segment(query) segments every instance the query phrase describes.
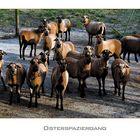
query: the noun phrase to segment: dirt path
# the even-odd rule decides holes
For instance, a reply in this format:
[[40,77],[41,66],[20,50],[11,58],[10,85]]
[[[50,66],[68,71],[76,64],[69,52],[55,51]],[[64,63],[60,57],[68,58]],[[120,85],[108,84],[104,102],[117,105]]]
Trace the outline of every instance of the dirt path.
[[[52,60],[53,54],[52,52],[51,55],[49,70],[45,83],[45,95],[42,95],[39,100],[39,104],[38,108],[28,108],[29,92],[25,81],[22,91],[21,103],[17,104],[15,99],[11,106],[8,105],[9,96],[9,92],[4,92],[1,81],[0,82],[0,117],[9,118],[67,118],[133,118],[140,117],[140,77],[139,72],[140,74],[140,68],[139,63],[136,63],[133,58],[133,55],[131,55],[131,61],[130,66],[132,70],[130,81],[127,85],[126,90],[125,97],[126,95],[126,101],[122,102],[121,98],[113,95],[113,81],[111,75],[110,65],[113,59],[112,57],[109,62],[109,73],[106,79],[106,84],[107,96],[102,97],[98,97],[98,84],[95,78],[87,78],[87,84],[88,88],[85,90],[86,94],[86,98],[83,99],[79,97],[79,94],[77,90],[78,84],[76,79],[70,79],[69,83],[70,85],[70,93],[66,93],[64,99],[64,111],[60,111],[55,109],[55,101],[56,103],[55,97],[50,99],[50,86],[51,88],[50,77],[51,71],[55,64],[56,63]],[[28,69],[30,57],[28,57],[30,48],[26,49],[26,61],[19,59],[19,49],[18,38],[11,39],[0,40],[0,48],[8,53],[4,58],[5,62],[4,71],[5,72],[6,65],[11,62],[19,62],[23,64]],[[87,35],[85,31],[73,30],[71,34],[71,39],[77,47],[78,51],[82,51],[83,47],[87,45]],[[41,49],[37,49],[37,53],[41,52]]]

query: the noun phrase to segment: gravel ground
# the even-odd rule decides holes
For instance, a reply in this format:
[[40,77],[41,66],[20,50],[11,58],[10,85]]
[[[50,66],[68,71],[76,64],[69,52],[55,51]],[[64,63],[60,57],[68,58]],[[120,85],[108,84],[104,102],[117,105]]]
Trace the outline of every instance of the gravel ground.
[[[21,103],[17,104],[15,98],[11,106],[8,105],[9,95],[10,97],[9,91],[4,91],[0,80],[0,117],[3,118],[135,118],[140,117],[140,91],[139,93],[140,87],[140,75],[139,77],[140,68],[139,64],[134,61],[133,55],[131,55],[131,63],[129,64],[132,70],[130,80],[127,85],[125,95],[126,99],[124,103],[121,99],[121,97],[115,96],[113,94],[114,87],[112,78],[111,74],[110,65],[113,59],[112,57],[109,61],[109,73],[106,79],[106,84],[107,96],[98,97],[98,84],[95,78],[87,78],[87,87],[85,90],[87,96],[83,99],[79,97],[79,93],[77,90],[78,84],[77,79],[72,79],[70,78],[69,82],[70,92],[65,94],[64,99],[64,111],[56,110],[55,107],[56,100],[55,97],[50,98],[50,86],[51,88],[50,76],[52,69],[56,63],[52,60],[53,52],[51,54],[49,69],[49,72],[46,78],[45,83],[45,92],[38,101],[39,103],[38,108],[33,107],[28,109],[29,95],[29,91],[26,83],[23,85],[21,99]],[[4,69],[4,77],[5,73],[6,65],[12,62],[19,62],[23,64],[27,69],[31,58],[27,57],[29,56],[30,46],[26,50],[26,60],[24,61],[19,58],[19,46],[17,37],[12,39],[0,39],[0,48],[8,53],[4,58],[5,62]],[[72,42],[76,45],[78,51],[82,51],[87,44],[87,33],[82,30],[73,30],[71,33],[71,38]],[[40,43],[38,47],[37,52],[38,53],[42,51]],[[110,38],[109,34],[107,38]]]

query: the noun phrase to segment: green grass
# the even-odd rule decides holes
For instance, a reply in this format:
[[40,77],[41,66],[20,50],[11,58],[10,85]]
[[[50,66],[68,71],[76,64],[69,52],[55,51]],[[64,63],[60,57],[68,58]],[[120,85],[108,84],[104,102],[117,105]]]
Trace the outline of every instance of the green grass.
[[[120,30],[125,30],[125,28],[129,31],[131,27],[131,32],[135,32],[138,31],[139,27],[140,19],[140,10],[136,8],[133,16],[129,22],[129,23],[128,27],[127,25],[128,19],[130,16],[133,10],[134,9],[21,9],[19,10],[20,20],[20,27],[37,27],[40,23],[40,21],[44,18],[46,18],[51,21],[56,21],[56,17],[61,15],[66,18],[68,18],[72,21],[73,25],[73,27],[79,28],[83,28],[83,25],[81,21],[83,15],[89,15],[91,18],[92,19],[96,21],[102,21],[106,23],[110,23],[112,26],[114,28],[120,32],[122,33],[125,31],[120,31],[118,27],[118,26],[122,26],[122,29]],[[4,30],[9,29],[14,29],[15,23],[15,10],[13,9],[0,9],[0,28]]]

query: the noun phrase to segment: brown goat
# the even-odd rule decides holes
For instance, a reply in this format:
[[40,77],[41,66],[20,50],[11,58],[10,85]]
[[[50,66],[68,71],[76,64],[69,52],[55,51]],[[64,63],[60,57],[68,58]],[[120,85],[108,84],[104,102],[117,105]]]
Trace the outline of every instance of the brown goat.
[[100,58],[95,58],[91,60],[91,73],[90,71],[91,75],[89,76],[93,77],[97,77],[96,78],[98,82],[99,87],[99,91],[98,92],[99,96],[101,96],[101,81],[102,79],[103,90],[103,94],[106,95],[105,86],[105,79],[108,73],[108,65],[107,65],[109,58],[109,56],[111,52],[108,50],[104,50],[102,53],[102,57]]
[[45,64],[42,64],[40,59],[35,57],[36,58],[33,58],[30,62],[30,66],[27,73],[27,83],[29,87],[30,91],[30,98],[29,107],[33,106],[32,105],[32,98],[34,94],[35,96],[35,107],[39,106],[38,105],[37,100],[38,95],[40,98],[40,89],[42,86],[42,92],[44,92],[44,82],[47,72],[48,72],[45,66],[43,65]]
[[3,56],[3,55],[7,55],[7,53],[5,51],[1,50],[0,51],[0,77],[4,88],[6,91],[5,81],[4,83],[3,73],[2,72],[4,63]]
[[89,37],[88,44],[88,45],[92,45],[92,37],[101,34],[99,35],[103,35],[105,41],[106,28],[105,24],[102,22],[91,21],[89,17],[85,15],[84,17],[83,15],[83,22]]
[[47,70],[48,72],[48,61],[49,55],[47,51],[47,53],[43,52],[39,52],[41,53],[37,56],[37,59],[38,57],[41,62],[42,63],[43,63]]
[[77,78],[79,83],[80,96],[83,98],[85,97],[85,80],[90,76],[91,64],[91,58],[93,53],[92,52],[92,48],[90,46],[86,46],[84,49],[83,54],[84,54],[82,58],[80,59],[75,59],[71,57],[66,57],[67,65],[68,63],[67,70],[69,72],[69,76],[72,78]]
[[58,38],[55,39],[56,42],[54,50],[54,58],[55,60],[59,59],[57,60],[61,59],[65,59],[67,55],[67,53],[71,51],[75,51],[76,50],[75,46],[72,42],[68,41],[64,42],[62,39]]
[[123,60],[125,60],[125,57],[128,52],[128,62],[130,62],[130,53],[134,53],[135,57],[135,61],[138,62],[137,55],[138,53],[140,56],[140,38],[132,36],[124,36],[121,40],[123,52]]
[[41,26],[39,26],[38,29],[30,31],[21,31],[20,35],[19,36],[20,51],[20,58],[24,57],[23,58],[23,60],[25,60],[24,53],[25,55],[25,50],[27,46],[27,45],[31,45],[30,57],[32,57],[32,51],[34,47],[34,56],[36,56],[36,47],[37,45],[40,41],[42,37],[45,30],[46,30],[45,27]]
[[122,90],[123,90],[122,95],[122,99],[124,102],[125,98],[124,94],[125,90],[125,87],[129,79],[130,75],[130,69],[127,63],[121,59],[117,59],[113,61],[112,66],[111,64],[112,75],[114,82],[115,94],[117,94],[117,88],[118,90],[118,94],[120,97],[121,91],[120,93],[121,88],[120,84],[121,84],[123,85]]
[[42,21],[42,25],[46,28],[48,29],[49,33],[50,34],[54,34],[52,35],[58,36],[58,26],[56,22],[48,22],[48,20],[47,19],[43,19]]
[[65,60],[66,59],[62,59],[56,62],[59,64],[57,66],[53,68],[51,76],[51,81],[52,85],[51,92],[51,98],[53,95],[53,93],[55,89],[57,101],[56,102],[56,109],[58,109],[59,103],[59,97],[61,100],[61,110],[63,110],[63,97],[65,93],[68,83],[69,79],[69,75],[66,69],[67,69],[67,64]]
[[64,32],[65,34],[65,41],[67,41],[67,33],[68,35],[68,41],[70,41],[70,33],[72,25],[70,20],[68,19],[63,19],[63,18],[59,16],[57,17],[58,23],[57,21],[58,25],[58,30],[60,34],[61,32],[61,39]]
[[14,86],[16,87],[17,100],[18,104],[20,102],[20,98],[21,88],[25,80],[26,75],[26,71],[22,64],[16,63],[11,63],[7,66],[6,75],[6,84],[9,86],[11,95],[10,94],[10,99],[9,103],[11,106],[12,102]]
[[[120,56],[122,52],[122,46],[120,41],[116,39],[111,39],[104,41],[99,38],[97,38],[97,43],[100,43],[96,45],[95,48],[95,55],[98,57],[100,57],[103,51],[105,50],[109,50],[111,52],[110,55],[110,56],[114,56],[114,58],[120,58]],[[99,39],[101,40],[98,40]]]
[[[51,56],[50,55],[51,50],[53,50],[55,46],[55,43],[56,35],[52,34],[48,34],[48,35],[44,37],[44,42],[43,49],[44,51],[48,51],[48,56]],[[49,57],[48,58],[48,65],[49,63]]]

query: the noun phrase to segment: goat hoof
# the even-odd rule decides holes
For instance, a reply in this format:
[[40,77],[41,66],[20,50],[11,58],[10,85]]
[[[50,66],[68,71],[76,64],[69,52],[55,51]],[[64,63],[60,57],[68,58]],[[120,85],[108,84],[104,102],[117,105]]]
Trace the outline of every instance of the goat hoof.
[[105,91],[104,93],[105,97],[107,94]]
[[12,105],[12,102],[9,102],[9,105]]
[[7,88],[5,86],[4,90],[7,91]]
[[55,109],[58,109],[58,106],[56,106]]
[[85,98],[85,94],[81,94],[80,96],[81,98]]
[[102,97],[102,95],[100,91],[98,94],[99,97]]
[[29,103],[28,108],[31,108],[31,104],[30,105]]
[[65,109],[62,108],[59,110],[63,111]]

